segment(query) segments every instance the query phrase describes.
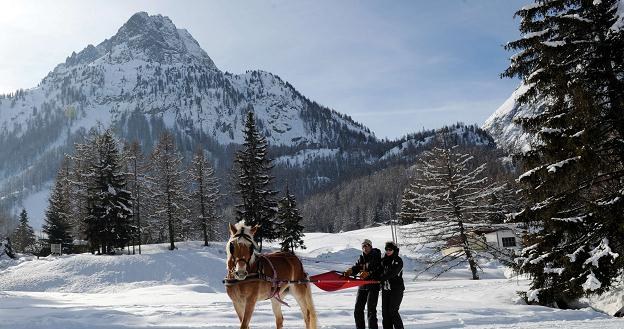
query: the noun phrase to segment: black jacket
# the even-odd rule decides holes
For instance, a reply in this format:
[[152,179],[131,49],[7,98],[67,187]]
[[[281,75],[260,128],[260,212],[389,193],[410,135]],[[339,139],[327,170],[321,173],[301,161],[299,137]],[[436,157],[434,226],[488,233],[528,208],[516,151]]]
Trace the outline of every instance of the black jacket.
[[381,282],[381,288],[384,290],[398,290],[402,291],[405,290],[404,282],[402,277],[403,267],[403,263],[402,259],[398,256],[398,247],[391,257],[385,256],[384,257],[381,262],[382,269],[382,273],[379,279]]
[[[351,269],[354,275],[364,271],[369,272],[369,277],[366,278],[366,280],[379,280],[381,273],[381,253],[379,249],[373,248],[368,255],[362,253],[355,264]],[[359,289],[368,289],[372,287],[378,287],[378,284],[367,284],[369,285],[360,286]]]

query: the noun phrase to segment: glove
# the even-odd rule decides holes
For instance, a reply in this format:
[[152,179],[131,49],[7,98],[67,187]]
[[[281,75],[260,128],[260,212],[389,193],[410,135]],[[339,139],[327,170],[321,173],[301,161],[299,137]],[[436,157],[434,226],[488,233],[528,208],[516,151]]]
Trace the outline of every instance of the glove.
[[369,277],[370,275],[370,273],[366,271],[364,271],[360,273],[360,277],[361,279],[365,279]]
[[351,268],[349,268],[344,271],[344,276],[351,276],[353,272]]

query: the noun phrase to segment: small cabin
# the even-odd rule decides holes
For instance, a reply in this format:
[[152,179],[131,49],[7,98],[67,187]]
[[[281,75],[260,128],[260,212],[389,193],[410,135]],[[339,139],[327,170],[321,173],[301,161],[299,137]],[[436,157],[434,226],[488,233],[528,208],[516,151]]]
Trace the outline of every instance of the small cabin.
[[[505,226],[503,227],[480,227],[467,230],[466,235],[472,250],[481,251],[486,250],[490,247],[501,250],[507,249],[508,250],[520,249],[521,245],[520,240],[512,228]],[[460,237],[456,236],[447,240],[445,246],[441,251],[444,256],[461,251],[463,249]]]
[[485,239],[487,244],[496,247],[500,249],[520,249],[520,242],[513,229],[505,228],[501,228],[484,234]]

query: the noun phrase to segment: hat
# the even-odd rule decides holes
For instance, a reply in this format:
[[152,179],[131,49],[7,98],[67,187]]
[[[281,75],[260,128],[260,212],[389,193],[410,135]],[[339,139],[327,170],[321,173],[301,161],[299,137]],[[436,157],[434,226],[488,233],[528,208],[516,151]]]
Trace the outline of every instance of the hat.
[[368,239],[364,239],[362,242],[362,246],[367,245],[372,246],[372,244],[371,240]]
[[387,241],[385,244],[385,249],[391,249],[395,251],[395,253],[398,249],[398,248],[397,244],[393,241]]

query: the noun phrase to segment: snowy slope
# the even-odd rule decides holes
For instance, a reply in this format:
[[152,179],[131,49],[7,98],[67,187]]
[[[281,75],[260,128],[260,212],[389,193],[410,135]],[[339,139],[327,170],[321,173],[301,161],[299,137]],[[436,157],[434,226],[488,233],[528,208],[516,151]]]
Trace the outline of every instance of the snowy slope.
[[485,122],[482,128],[490,133],[498,145],[504,149],[511,152],[523,152],[530,149],[531,136],[514,120],[524,117],[529,117],[534,114],[537,109],[529,107],[525,105],[521,105],[517,103],[517,98],[524,93],[528,88],[524,85],[520,85],[512,94]]
[[22,95],[0,102],[0,125],[5,134],[24,134],[31,123],[51,111],[65,114],[73,132],[83,127],[88,130],[99,122],[107,126],[125,112],[138,110],[145,114],[162,116],[170,128],[175,124],[193,126],[216,139],[221,144],[242,143],[242,123],[246,112],[253,109],[265,130],[272,145],[296,145],[303,142],[318,143],[327,141],[329,136],[324,136],[334,128],[333,134],[344,130],[372,137],[368,129],[335,112],[323,107],[313,108],[326,118],[330,130],[313,129],[313,122],[303,117],[304,112],[312,110],[311,102],[302,96],[290,85],[271,73],[260,71],[251,71],[238,75],[221,72],[188,31],[177,28],[168,17],[141,12],[134,15],[119,30],[117,34],[96,46],[90,45],[78,53],[74,53],[47,75],[37,87],[24,91]]
[[[101,256],[83,255],[64,256],[59,258],[49,257],[41,260],[23,259],[10,263],[0,263],[4,268],[0,273],[0,329],[97,328],[238,328],[238,321],[220,281],[225,273],[223,242],[204,248],[197,242],[179,243],[179,249],[171,252],[163,245],[146,246],[144,255]],[[622,321],[590,309],[572,310],[560,310],[537,306],[524,305],[515,294],[516,290],[526,288],[527,282],[518,278],[506,279],[500,266],[482,266],[491,278],[478,281],[467,280],[469,274],[460,270],[438,281],[414,280],[414,268],[421,266],[410,260],[414,255],[407,252],[405,273],[406,289],[401,311],[406,328],[621,328]],[[318,273],[334,269],[343,270],[358,257],[360,241],[369,237],[377,248],[391,235],[388,226],[368,229],[335,234],[311,233],[304,238],[308,248],[300,253],[307,272]],[[314,300],[321,328],[353,328],[352,314],[356,291],[352,289],[328,293],[313,287]],[[270,303],[265,301],[258,304],[251,323],[254,328],[274,328]],[[286,328],[304,328],[298,307],[283,308]],[[295,303],[290,296],[285,301]]]

